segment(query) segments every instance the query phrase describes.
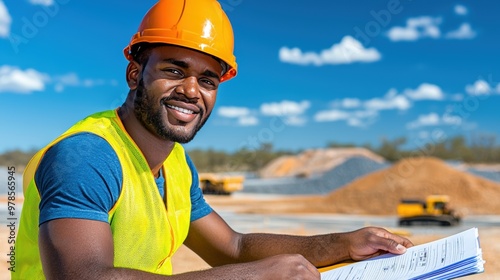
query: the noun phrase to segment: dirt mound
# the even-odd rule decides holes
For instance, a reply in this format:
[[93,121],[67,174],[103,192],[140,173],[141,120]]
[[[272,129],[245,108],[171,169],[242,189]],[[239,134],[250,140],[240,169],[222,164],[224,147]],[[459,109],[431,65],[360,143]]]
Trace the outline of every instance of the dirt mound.
[[470,174],[451,167],[441,160],[430,157],[417,157],[402,160],[389,168],[374,172],[358,179],[347,185],[332,192],[324,198],[324,203],[320,207],[322,211],[342,213],[391,215],[396,213],[397,204],[403,198],[424,198],[428,195],[435,194],[445,194],[450,196],[451,201],[450,206],[456,208],[464,214],[500,214],[500,205],[498,201],[500,194],[500,184]]
[[331,148],[329,149],[324,149],[308,150],[298,155],[292,156],[282,156],[270,162],[270,163],[260,170],[259,175],[262,178],[291,177],[306,177],[323,173],[341,164],[350,158],[357,156],[365,157],[377,162],[381,163],[385,162],[383,158],[364,148]]

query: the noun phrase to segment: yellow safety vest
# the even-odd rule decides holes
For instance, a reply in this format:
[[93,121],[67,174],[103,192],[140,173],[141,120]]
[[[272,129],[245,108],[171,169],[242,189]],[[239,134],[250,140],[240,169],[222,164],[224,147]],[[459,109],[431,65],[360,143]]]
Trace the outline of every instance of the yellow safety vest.
[[116,111],[106,111],[92,115],[77,123],[66,132],[36,154],[27,166],[23,176],[23,186],[25,198],[20,220],[19,230],[15,245],[16,263],[15,272],[11,272],[12,279],[44,279],[38,244],[39,203],[40,199],[38,189],[34,181],[34,174],[44,154],[49,148],[68,136],[82,132],[90,132],[102,137],[109,143],[116,153],[122,168],[123,180],[119,197],[115,205],[109,212],[109,220],[114,242],[114,267],[131,268],[166,275],[172,274],[171,256],[183,244],[189,229],[191,209],[190,190],[192,179],[191,171],[187,163],[183,147],[177,143],[163,165],[163,172],[166,182],[166,204],[158,191],[154,177],[142,153],[124,129]]

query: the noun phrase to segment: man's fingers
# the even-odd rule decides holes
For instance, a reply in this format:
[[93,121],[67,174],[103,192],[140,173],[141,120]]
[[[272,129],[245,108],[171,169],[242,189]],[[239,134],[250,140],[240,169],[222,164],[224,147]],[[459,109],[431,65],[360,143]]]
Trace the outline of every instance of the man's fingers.
[[280,261],[284,261],[287,265],[291,265],[290,273],[293,273],[293,277],[301,276],[306,278],[299,278],[302,279],[320,279],[321,275],[318,269],[302,255],[298,254],[292,254],[281,257]]
[[397,235],[392,234],[392,236],[390,238],[394,240],[400,244],[401,245],[407,248],[414,246],[412,242],[408,239],[404,237]]
[[404,238],[395,238],[391,239],[386,239],[387,241],[387,246],[386,250],[391,253],[398,254],[402,254],[406,252],[407,248],[408,248],[414,245],[409,241]]
[[314,276],[319,278],[320,276],[321,278],[321,275],[319,271],[313,264],[308,261],[306,261],[306,266],[309,271],[311,271],[311,272]]
[[320,273],[316,267],[304,257],[301,255],[296,255],[301,259],[297,259],[301,265],[305,266],[306,269],[311,272],[312,275],[318,278],[321,276]]
[[406,252],[406,249],[413,246],[413,243],[409,240],[401,236],[390,233],[389,233],[382,236],[379,236],[380,239],[378,243],[381,247],[377,249],[380,249],[391,253],[398,254],[402,254]]

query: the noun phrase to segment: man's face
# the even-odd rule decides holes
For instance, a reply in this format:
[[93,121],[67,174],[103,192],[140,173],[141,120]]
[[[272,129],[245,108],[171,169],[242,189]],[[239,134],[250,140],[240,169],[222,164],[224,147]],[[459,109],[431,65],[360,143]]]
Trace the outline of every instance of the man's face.
[[135,116],[149,131],[161,139],[183,143],[191,141],[207,120],[214,106],[222,68],[219,62],[210,56],[196,51],[174,46],[161,46],[153,49],[146,64],[139,75],[134,107]]

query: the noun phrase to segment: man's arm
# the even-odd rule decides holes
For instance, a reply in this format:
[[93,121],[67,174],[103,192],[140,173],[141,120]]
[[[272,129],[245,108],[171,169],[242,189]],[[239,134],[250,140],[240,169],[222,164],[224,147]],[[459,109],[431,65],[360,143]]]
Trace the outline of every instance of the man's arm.
[[[40,251],[45,274],[47,279],[146,279],[233,279],[319,279],[319,274],[316,269],[300,256],[293,255],[281,257],[269,258],[265,260],[248,263],[223,266],[206,270],[170,276],[157,275],[137,270],[113,267],[113,241],[109,225],[103,222],[79,219],[57,219],[42,224],[40,228]],[[299,275],[305,276],[302,278],[293,278]],[[283,272],[285,265],[288,270]],[[272,275],[277,271],[281,273]]]
[[[136,270],[114,267],[113,240],[107,214],[115,202],[119,194],[121,171],[116,155],[107,142],[92,134],[79,134],[65,139],[50,149],[44,157],[37,172],[36,180],[41,192],[39,242],[41,258],[45,276],[49,279],[189,279],[252,279],[256,270],[265,271],[268,265],[273,263],[277,265],[287,259],[278,258],[246,264],[229,265],[201,271],[172,276],[164,276]],[[298,269],[309,270],[310,279],[320,279],[312,264],[305,268],[299,261]],[[195,212],[198,217],[211,212],[200,206]],[[290,263],[302,257],[291,256]],[[78,161],[66,162],[76,157]],[[277,276],[267,279],[279,279]],[[196,201],[201,204],[200,197]]]
[[[113,279],[125,279],[129,277],[137,279],[147,279],[142,271],[132,271],[113,268],[113,241],[110,226],[108,222],[108,212],[114,204],[119,195],[122,175],[118,159],[111,147],[104,139],[89,133],[81,133],[66,138],[48,150],[40,164],[35,177],[41,195],[40,212],[40,221],[38,241],[44,273],[48,279]],[[150,279],[154,279],[155,275],[149,275]]]
[[[363,229],[355,232],[309,237],[263,234],[239,234],[234,231],[214,212],[205,217],[193,222],[186,244],[211,264],[218,267],[206,270],[170,276],[157,275],[137,270],[113,267],[113,241],[109,225],[104,222],[80,219],[58,219],[43,223],[40,227],[40,249],[45,275],[49,279],[194,279],[320,279],[320,274],[311,263],[317,266],[329,264],[346,257],[341,252],[357,252],[363,258],[368,255],[379,254],[384,251],[376,248],[387,246],[396,248],[396,241],[385,238],[394,236],[379,237],[377,234],[385,231],[378,229]],[[412,246],[401,237],[401,242],[406,246]],[[359,257],[349,253],[351,258]]]
[[55,219],[40,225],[39,236],[40,253],[45,275],[47,279],[97,279],[104,275],[105,271],[113,266],[113,241],[109,224],[98,221],[79,219]]
[[[234,231],[226,224],[218,214],[212,212],[211,214],[191,223],[190,231],[185,243],[190,248],[199,255],[208,263],[213,266],[225,265],[231,263],[248,262],[278,255],[301,255],[316,267],[321,267],[347,260],[364,260],[388,252],[398,254],[404,253],[407,247],[414,245],[408,239],[390,233],[384,229],[373,227],[364,228],[353,232],[339,233],[311,236],[299,236],[255,233],[249,234],[241,234]],[[277,269],[285,270],[285,266]]]

